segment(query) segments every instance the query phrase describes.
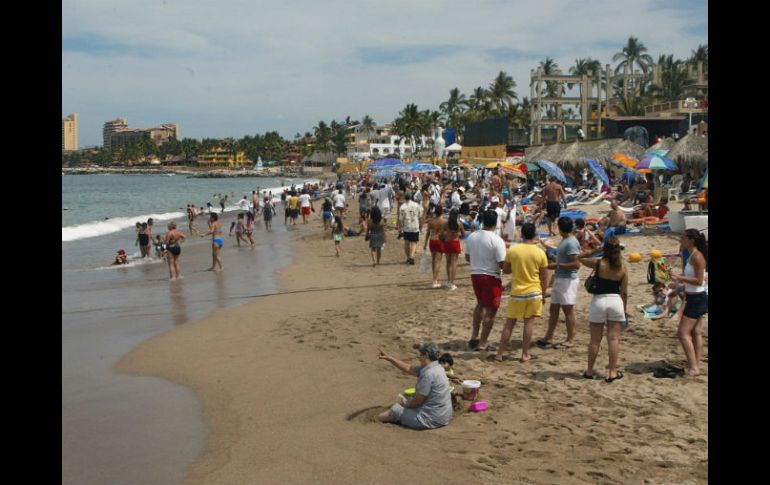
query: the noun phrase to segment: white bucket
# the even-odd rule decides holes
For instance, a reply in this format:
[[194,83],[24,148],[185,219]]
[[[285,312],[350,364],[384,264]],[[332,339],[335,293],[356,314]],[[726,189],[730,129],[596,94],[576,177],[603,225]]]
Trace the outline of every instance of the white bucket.
[[474,400],[477,398],[478,394],[481,384],[481,382],[477,380],[465,380],[462,382],[463,394],[463,398],[466,400]]
[[684,232],[685,228],[684,221],[684,214],[678,211],[672,211],[668,213],[669,225],[671,232],[676,233],[680,233]]

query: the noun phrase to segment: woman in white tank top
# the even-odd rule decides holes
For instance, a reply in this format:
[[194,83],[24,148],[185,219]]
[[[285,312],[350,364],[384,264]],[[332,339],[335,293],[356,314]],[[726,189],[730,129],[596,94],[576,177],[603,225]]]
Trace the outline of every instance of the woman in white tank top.
[[687,229],[681,238],[681,247],[691,252],[683,275],[672,275],[673,280],[684,283],[686,296],[684,309],[677,334],[686,356],[688,363],[687,376],[696,376],[700,373],[699,366],[703,345],[701,331],[704,316],[708,311],[708,296],[705,278],[708,261],[708,244],[704,235],[694,229]]

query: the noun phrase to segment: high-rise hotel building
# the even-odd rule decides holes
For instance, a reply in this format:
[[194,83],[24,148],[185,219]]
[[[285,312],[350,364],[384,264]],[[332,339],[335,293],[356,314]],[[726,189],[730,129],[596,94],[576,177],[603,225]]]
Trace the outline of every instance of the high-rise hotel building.
[[106,122],[103,128],[103,145],[104,149],[108,150],[112,150],[111,143],[111,137],[113,133],[121,131],[127,129],[128,126],[127,119],[123,118],[119,118],[114,120]]
[[78,149],[78,127],[77,114],[73,113],[62,119],[62,151],[72,151]]

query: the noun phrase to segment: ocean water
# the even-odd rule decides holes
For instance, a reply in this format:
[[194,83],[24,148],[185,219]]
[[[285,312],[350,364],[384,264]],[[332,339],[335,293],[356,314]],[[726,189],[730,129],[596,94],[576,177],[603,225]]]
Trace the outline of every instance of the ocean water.
[[[198,401],[190,390],[158,378],[125,375],[114,372],[112,366],[138,343],[178,325],[191,325],[216,309],[245,303],[255,296],[278,291],[273,274],[292,259],[287,243],[294,232],[283,224],[283,211],[277,203],[278,214],[269,233],[261,223],[254,232],[256,248],[236,247],[235,238],[226,237],[231,222],[240,210],[233,203],[258,187],[279,193],[284,182],[302,184],[303,179],[236,178],[220,179],[192,179],[183,175],[62,175],[62,484],[180,484],[186,469],[204,449],[207,432]],[[181,266],[184,279],[169,282],[166,261],[159,259],[140,259],[134,228],[136,222],[145,222],[150,216],[156,220],[154,234],[163,234],[170,219],[189,237],[182,245]],[[231,201],[220,220],[225,234],[223,250],[224,274],[205,271],[211,264],[210,239],[188,235],[185,205],[191,203],[204,207],[209,200],[219,213],[219,201],[212,195],[228,193]],[[126,249],[130,265],[110,266],[119,248]],[[197,221],[198,229],[206,230],[205,217]]]

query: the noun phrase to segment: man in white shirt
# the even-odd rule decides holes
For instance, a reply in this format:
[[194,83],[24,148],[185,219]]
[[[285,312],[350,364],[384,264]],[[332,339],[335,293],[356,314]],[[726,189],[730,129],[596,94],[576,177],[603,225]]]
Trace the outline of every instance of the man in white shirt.
[[462,191],[462,188],[455,187],[451,195],[450,202],[451,200],[451,208],[460,210],[459,209],[462,203],[460,195],[460,191]]
[[[468,238],[466,244],[466,259],[471,265],[471,278],[477,302],[473,315],[473,322],[472,335],[468,345],[472,350],[491,351],[497,350],[488,345],[488,340],[502,296],[501,270],[506,257],[505,241],[494,233],[497,223],[497,213],[493,210],[486,210],[481,217],[483,224],[483,230],[473,232]],[[481,334],[479,338],[480,326]]]
[[[314,208],[312,205],[311,197],[304,188],[300,197],[299,195],[300,208],[303,219],[303,224],[307,224],[307,218],[310,214],[311,208],[314,213]],[[344,202],[343,205],[344,208]]]
[[404,248],[406,259],[406,264],[415,265],[414,259],[421,228],[421,219],[423,212],[423,207],[412,200],[412,193],[408,191],[403,195],[406,201],[399,209],[399,216],[398,229],[399,233],[403,235],[405,243]]
[[378,193],[378,205],[382,213],[383,219],[387,221],[389,217],[391,209],[391,200],[393,193],[392,189],[388,185],[382,184]]
[[247,199],[247,196],[244,195],[242,199],[238,201],[239,208],[243,211],[248,211],[250,206],[250,205]]
[[344,195],[338,190],[337,193],[333,196],[334,206],[336,212],[338,216],[343,217],[346,205],[346,199]]
[[506,211],[499,206],[500,200],[498,196],[493,196],[490,201],[490,205],[489,210],[494,210],[497,214],[497,220],[495,230],[496,235],[502,238],[503,234],[502,227],[503,229],[503,223],[506,217]]

